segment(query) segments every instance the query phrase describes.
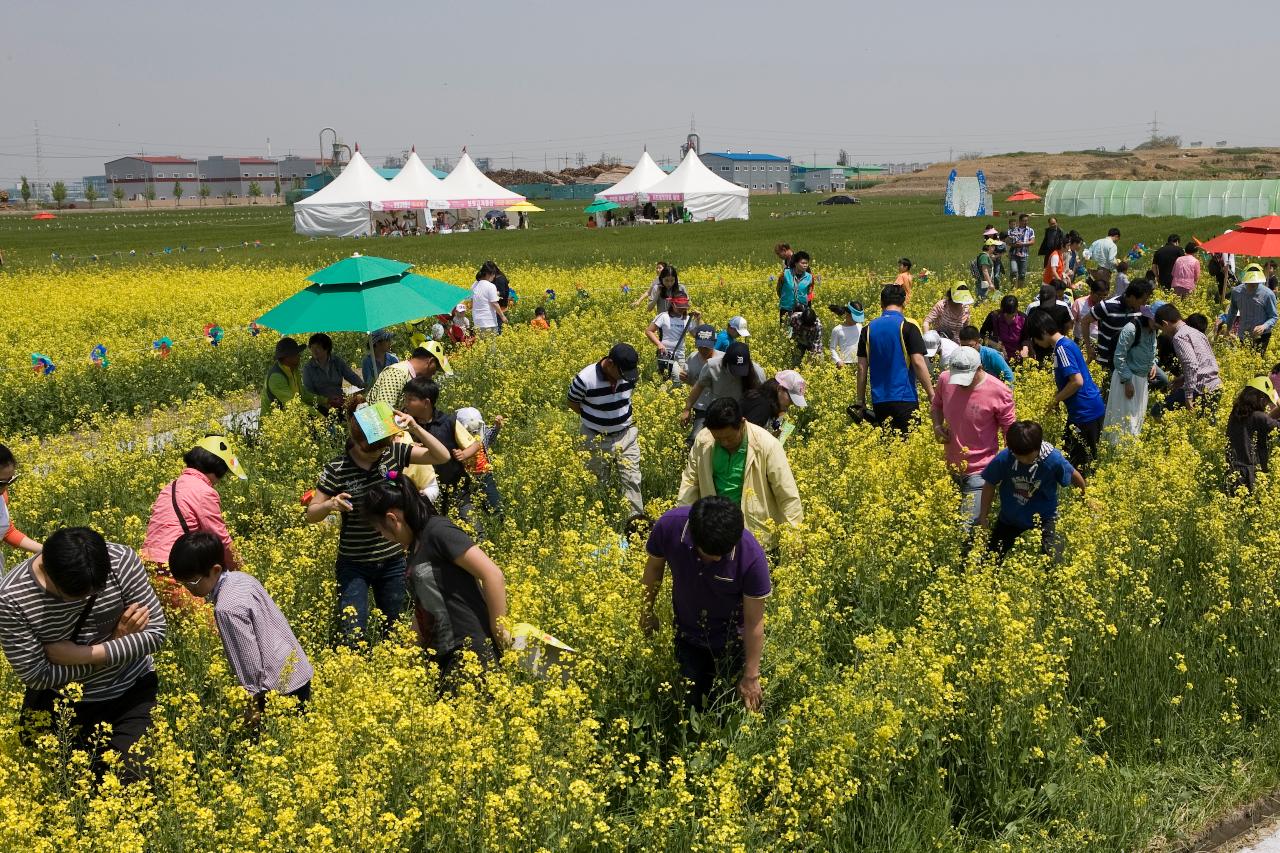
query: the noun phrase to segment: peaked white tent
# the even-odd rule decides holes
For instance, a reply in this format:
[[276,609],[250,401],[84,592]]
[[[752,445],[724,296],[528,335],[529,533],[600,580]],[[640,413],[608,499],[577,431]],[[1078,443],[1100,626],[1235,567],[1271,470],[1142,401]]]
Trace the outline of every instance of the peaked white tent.
[[645,191],[667,177],[666,173],[661,170],[648,154],[646,150],[631,171],[614,185],[596,194],[595,199],[611,201],[621,205],[630,205],[636,202],[637,194]]
[[337,178],[313,195],[294,203],[295,229],[297,233],[313,236],[335,236],[339,237],[364,236],[373,233],[372,204],[390,199],[389,190],[390,183],[375,172],[357,148],[348,164]]
[[400,171],[387,185],[388,199],[373,202],[373,210],[427,209],[432,206],[430,200],[441,198],[441,188],[443,181],[432,173],[420,159],[415,150],[411,154]]
[[461,159],[448,176],[442,180],[437,190],[439,194],[431,196],[431,208],[436,209],[448,209],[453,210],[466,209],[505,208],[525,200],[523,196],[502,187],[484,175],[477,167],[468,154],[464,152]]
[[641,201],[681,201],[694,221],[734,219],[749,219],[749,191],[718,176],[702,163],[697,153],[691,148],[679,166],[662,180],[637,195]]

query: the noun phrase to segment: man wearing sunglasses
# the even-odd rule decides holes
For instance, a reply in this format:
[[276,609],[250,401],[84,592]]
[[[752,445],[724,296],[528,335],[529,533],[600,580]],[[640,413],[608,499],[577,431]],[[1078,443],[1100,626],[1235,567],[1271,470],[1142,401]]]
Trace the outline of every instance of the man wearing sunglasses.
[[[70,705],[74,749],[90,749],[99,725],[110,725],[105,747],[120,756],[123,781],[136,781],[143,761],[129,750],[149,728],[158,689],[152,656],[164,641],[166,626],[163,611],[137,554],[126,546],[108,542],[96,531],[82,527],[60,529],[47,538],[42,553],[31,557],[0,579],[0,649],[26,689],[20,717],[21,739],[30,747],[36,735],[49,730],[60,691],[74,681],[82,686],[81,698]],[[95,752],[93,765],[99,777],[106,765]]]

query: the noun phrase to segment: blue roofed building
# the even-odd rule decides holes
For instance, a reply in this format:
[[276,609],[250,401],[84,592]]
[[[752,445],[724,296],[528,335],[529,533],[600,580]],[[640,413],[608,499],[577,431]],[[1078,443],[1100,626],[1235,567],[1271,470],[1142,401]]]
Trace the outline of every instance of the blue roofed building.
[[770,154],[722,152],[700,153],[701,161],[716,175],[754,192],[787,192],[791,178],[791,158]]

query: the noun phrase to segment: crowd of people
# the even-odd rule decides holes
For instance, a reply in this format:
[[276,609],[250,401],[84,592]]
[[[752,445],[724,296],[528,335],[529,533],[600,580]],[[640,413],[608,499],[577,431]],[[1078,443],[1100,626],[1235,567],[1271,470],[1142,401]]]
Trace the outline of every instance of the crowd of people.
[[[694,306],[675,266],[661,261],[650,286],[631,307],[647,311],[643,334],[653,348],[657,386],[684,399],[680,422],[689,429],[676,507],[657,518],[647,516],[632,395],[640,379],[640,352],[621,340],[569,381],[565,405],[576,416],[585,458],[605,494],[625,504],[624,534],[646,539],[639,625],[650,636],[659,626],[654,607],[669,569],[674,619],[674,655],[693,707],[706,707],[720,682],[731,682],[746,708],[760,708],[765,606],[786,531],[804,527],[804,509],[785,449],[809,389],[798,368],[823,358],[854,373],[851,421],[885,427],[885,441],[895,441],[927,418],[956,488],[957,522],[1001,560],[1025,532],[1038,531],[1042,553],[1056,560],[1063,546],[1057,528],[1060,489],[1084,490],[1103,441],[1121,444],[1139,436],[1145,419],[1181,406],[1211,418],[1224,391],[1205,315],[1184,316],[1172,299],[1193,291],[1200,276],[1194,244],[1183,250],[1175,234],[1155,255],[1148,276],[1129,281],[1115,228],[1090,244],[1050,219],[1038,253],[1043,259],[1042,287],[1026,309],[1000,286],[1024,282],[1036,233],[1021,215],[1003,233],[987,228],[969,280],[954,282],[918,323],[912,318],[913,261],[903,257],[873,319],[859,301],[840,297],[827,305],[835,319],[826,337],[815,304],[820,283],[809,253],[778,244],[777,335],[795,347],[793,365],[770,374],[751,355],[752,331],[742,314],[713,319]],[[340,636],[352,642],[371,638],[370,604],[390,623],[411,610],[419,642],[439,668],[444,690],[461,678],[467,656],[494,667],[511,643],[504,572],[463,525],[502,513],[502,499],[489,462],[504,419],[442,405],[453,370],[446,349],[501,335],[515,294],[498,265],[487,261],[477,272],[469,303],[435,319],[402,360],[391,353],[392,333],[374,331],[358,373],[335,349],[329,335],[280,339],[260,393],[263,411],[298,400],[324,413],[344,448],[316,474],[315,487],[301,498],[307,523],[338,517],[335,612]],[[314,674],[306,652],[267,590],[246,570],[222,514],[218,485],[227,477],[247,478],[227,436],[213,434],[186,451],[181,471],[155,495],[140,554],[88,528],[59,528],[41,544],[20,533],[8,515],[8,488],[18,477],[16,459],[0,445],[0,528],[6,542],[33,555],[0,578],[0,647],[26,689],[21,711],[25,741],[44,729],[69,683],[82,685],[70,706],[79,746],[99,723],[110,724],[107,746],[123,755],[130,779],[143,771],[132,746],[148,728],[159,688],[152,657],[165,641],[169,618],[187,618],[206,599],[252,723],[275,693],[305,707]],[[1269,434],[1280,427],[1279,364],[1237,391],[1224,427],[1230,489],[1252,490],[1269,465]],[[1224,311],[1214,328],[1264,356],[1277,318],[1274,271],[1249,263],[1235,283],[1234,259],[1222,259]],[[1038,362],[1051,367],[1066,426],[1058,449],[1034,419],[1018,418],[1013,393],[1019,366]],[[995,307],[977,325],[974,308],[989,299]],[[530,324],[548,330],[545,309]]]

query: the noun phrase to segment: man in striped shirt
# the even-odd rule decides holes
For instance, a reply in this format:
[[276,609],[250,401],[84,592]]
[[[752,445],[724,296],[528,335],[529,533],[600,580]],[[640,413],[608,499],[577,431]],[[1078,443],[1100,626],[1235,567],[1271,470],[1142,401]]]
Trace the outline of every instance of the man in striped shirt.
[[[25,561],[0,580],[0,648],[26,690],[20,718],[24,743],[34,743],[33,735],[48,727],[59,693],[72,682],[82,685],[81,698],[71,705],[74,747],[87,750],[98,725],[111,726],[105,745],[123,758],[124,778],[136,781],[142,760],[128,750],[149,728],[158,690],[152,657],[164,640],[166,628],[164,613],[137,554],[126,546],[106,542],[102,535],[88,528],[64,528],[53,533],[45,543],[43,552]],[[101,773],[102,763],[95,757],[94,766]]]
[[1092,354],[1097,362],[1108,369],[1112,367],[1115,349],[1120,331],[1129,323],[1140,319],[1140,309],[1150,301],[1153,291],[1151,283],[1143,278],[1129,284],[1123,295],[1104,300],[1093,307],[1092,312],[1097,330],[1097,341]]
[[615,471],[634,514],[643,514],[644,507],[641,489],[640,452],[632,416],[631,397],[637,377],[638,354],[632,346],[619,342],[613,346],[607,356],[596,363],[586,367],[575,376],[568,391],[568,407],[581,417],[581,431],[591,455],[590,467],[604,488],[608,488]]

